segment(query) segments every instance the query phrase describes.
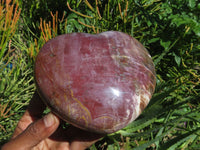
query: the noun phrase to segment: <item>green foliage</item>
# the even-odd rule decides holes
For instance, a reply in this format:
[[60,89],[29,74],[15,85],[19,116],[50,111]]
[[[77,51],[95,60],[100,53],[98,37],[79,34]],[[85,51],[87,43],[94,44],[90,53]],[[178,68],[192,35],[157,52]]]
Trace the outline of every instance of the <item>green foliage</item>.
[[9,2],[0,1],[0,34],[0,50],[1,48],[0,55],[0,60],[5,59],[4,55],[6,55],[7,51],[7,49],[9,42],[13,36],[16,30],[16,25],[18,21],[20,13],[20,11],[22,10],[18,9],[18,5],[12,4],[8,1]]
[[[2,70],[1,69],[0,75],[1,79],[0,86],[0,135],[0,144],[7,140],[11,136],[13,131],[14,131],[16,124],[23,113],[25,107],[28,103],[31,98],[33,93],[35,89],[35,86],[33,82],[32,69],[33,68],[30,68],[31,64],[26,62],[28,61],[24,57],[26,56],[19,51],[15,51],[17,52],[13,53],[14,57],[12,57],[12,60],[8,63],[13,66],[12,67],[8,66]],[[2,61],[0,64],[2,65]],[[22,59],[19,58],[24,58]]]
[[[0,64],[0,98],[1,102],[0,113],[0,141],[5,141],[10,137],[18,119],[23,112],[35,88],[33,81],[33,65],[34,59],[42,45],[47,41],[57,35],[74,32],[85,32],[93,34],[110,30],[115,30],[125,32],[141,41],[149,51],[154,61],[157,74],[157,84],[155,92],[148,106],[140,116],[133,122],[123,129],[115,133],[108,135],[90,148],[91,150],[104,149],[112,150],[125,149],[154,149],[159,150],[168,149],[172,150],[177,149],[196,149],[200,147],[200,95],[200,61],[200,21],[200,4],[195,0],[185,0],[181,1],[167,0],[120,0],[116,1],[112,0],[104,1],[97,0],[93,1],[85,0],[64,0],[57,2],[50,0],[30,1],[25,0],[19,1],[22,12],[21,19],[23,24],[16,26],[19,28],[13,36],[8,36],[9,40],[4,41],[4,50]],[[9,68],[8,64],[12,64],[14,68]],[[0,35],[5,34],[2,30]],[[11,38],[13,42],[9,42]],[[12,49],[15,49],[14,53]]]
[[[66,7],[66,0],[52,1],[54,0],[33,0],[35,1],[29,0],[17,0],[22,10],[22,14],[24,21],[23,19],[23,23],[26,23],[28,27],[34,34],[38,35],[39,30],[40,20],[41,18],[47,21],[51,21],[51,17],[50,12],[56,13],[57,10],[59,13],[59,18],[61,18]],[[28,31],[23,31],[26,32]]]
[[3,2],[5,1],[0,1],[0,41],[0,145],[9,139],[12,134],[15,128],[16,124],[23,113],[24,112],[24,108],[28,103],[33,93],[35,86],[33,83],[32,68],[30,68],[32,65],[25,53],[16,47],[15,46],[13,41],[18,31],[16,31],[18,27],[18,22],[20,13],[20,9],[16,3],[9,1]]

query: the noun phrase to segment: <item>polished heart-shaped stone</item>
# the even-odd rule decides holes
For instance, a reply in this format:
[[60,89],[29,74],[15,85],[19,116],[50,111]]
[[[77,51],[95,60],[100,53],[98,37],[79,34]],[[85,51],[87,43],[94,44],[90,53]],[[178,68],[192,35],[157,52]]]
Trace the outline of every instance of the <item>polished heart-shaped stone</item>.
[[79,128],[99,133],[112,133],[125,127],[126,126],[138,117],[147,105],[154,91],[156,82],[156,77],[154,65],[150,55],[149,54],[142,44],[132,37],[124,33],[115,31],[109,31],[98,34],[74,33],[57,36],[57,37],[47,42],[41,49],[36,59],[35,66],[35,79],[38,91],[45,104],[56,114],[61,118],[71,124]]

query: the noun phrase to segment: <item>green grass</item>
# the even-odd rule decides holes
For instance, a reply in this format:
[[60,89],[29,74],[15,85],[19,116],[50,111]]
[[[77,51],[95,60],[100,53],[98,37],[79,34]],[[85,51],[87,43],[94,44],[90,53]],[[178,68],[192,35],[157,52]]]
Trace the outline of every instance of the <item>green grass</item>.
[[[92,150],[102,149],[115,150],[122,148],[127,149],[145,149],[160,150],[167,149],[171,150],[178,149],[198,149],[200,146],[200,83],[200,21],[200,6],[197,1],[193,0],[176,1],[170,0],[135,0],[122,0],[116,1],[112,0],[106,1],[79,1],[71,0],[67,1],[63,0],[58,3],[51,0],[31,1],[19,1],[19,6],[21,9],[21,13],[16,25],[4,30],[5,20],[5,15],[0,16],[0,40],[4,39],[0,46],[1,50],[0,67],[0,145],[8,140],[12,134],[17,122],[25,110],[32,95],[35,89],[33,74],[33,66],[35,57],[44,43],[57,35],[74,32],[84,32],[93,34],[110,30],[115,30],[125,32],[139,40],[149,51],[153,59],[156,68],[157,78],[157,84],[155,92],[148,106],[139,118],[123,129],[115,133],[108,135],[90,148]],[[9,32],[15,27],[14,33]],[[11,63],[13,68],[8,68]],[[1,4],[2,8],[4,4]],[[0,9],[4,13],[3,9]]]

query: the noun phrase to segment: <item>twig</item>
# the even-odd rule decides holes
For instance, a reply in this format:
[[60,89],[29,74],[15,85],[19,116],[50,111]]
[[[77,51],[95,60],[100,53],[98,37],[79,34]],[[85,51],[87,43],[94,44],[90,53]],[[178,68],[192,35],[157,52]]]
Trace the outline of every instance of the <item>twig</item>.
[[67,3],[67,7],[68,5],[69,10],[83,17],[90,18],[94,18],[92,16],[88,16],[78,12],[72,9],[71,8],[69,5],[68,1]]
[[89,28],[92,28],[94,32],[95,34],[96,32],[95,27],[90,25],[88,25],[82,22],[78,19],[78,22],[83,25]]

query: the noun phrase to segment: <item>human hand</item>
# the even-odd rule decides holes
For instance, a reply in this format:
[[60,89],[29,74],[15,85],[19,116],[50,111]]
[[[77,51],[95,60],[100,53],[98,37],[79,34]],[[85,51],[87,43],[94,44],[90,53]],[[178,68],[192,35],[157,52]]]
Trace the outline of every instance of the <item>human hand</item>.
[[4,145],[3,144],[2,150],[51,150],[83,150],[87,148],[97,141],[98,141],[99,138],[103,137],[103,135],[87,132],[72,126],[70,126],[65,129],[59,126],[59,125],[61,121],[57,116],[52,113],[50,113],[45,116],[41,118],[43,112],[46,107],[41,101],[40,98],[37,93],[35,93],[29,104],[28,108],[22,117],[19,121],[18,124],[10,141]]

